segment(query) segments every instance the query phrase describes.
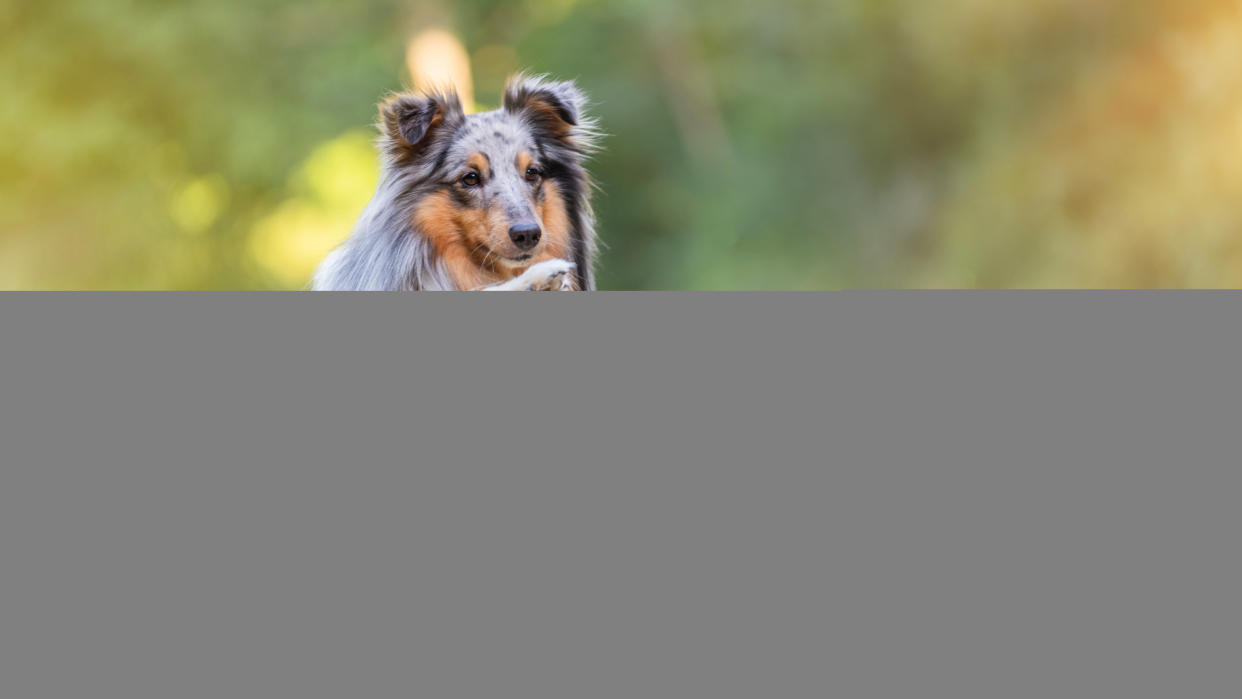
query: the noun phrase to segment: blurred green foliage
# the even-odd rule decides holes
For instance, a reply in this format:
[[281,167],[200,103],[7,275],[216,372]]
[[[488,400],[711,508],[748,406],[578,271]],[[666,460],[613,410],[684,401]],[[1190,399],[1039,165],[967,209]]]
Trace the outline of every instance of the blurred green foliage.
[[523,68],[579,80],[609,136],[592,169],[602,188],[596,204],[607,249],[601,261],[601,288],[811,289],[849,287],[1240,286],[1242,277],[1242,0],[1031,0],[1017,4],[966,0],[781,0],[767,4],[729,0],[583,0],[327,1],[7,0],[0,16],[0,288],[300,288],[322,253],[345,237],[375,182],[370,126],[379,95],[407,84],[405,45],[420,30],[439,26],[456,33],[469,53],[479,107],[493,108],[506,75]]

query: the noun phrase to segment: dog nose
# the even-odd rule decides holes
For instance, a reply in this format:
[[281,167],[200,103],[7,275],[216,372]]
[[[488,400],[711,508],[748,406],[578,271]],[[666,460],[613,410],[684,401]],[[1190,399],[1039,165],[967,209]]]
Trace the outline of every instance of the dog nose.
[[514,225],[509,230],[509,235],[514,244],[521,250],[528,250],[532,248],[537,244],[541,237],[541,230],[539,224],[529,223]]

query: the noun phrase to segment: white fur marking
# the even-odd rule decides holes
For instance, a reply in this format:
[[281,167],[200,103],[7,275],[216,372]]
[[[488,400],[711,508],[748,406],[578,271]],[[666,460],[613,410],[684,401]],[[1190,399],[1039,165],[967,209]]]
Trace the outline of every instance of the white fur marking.
[[533,265],[522,274],[508,281],[481,288],[480,290],[491,291],[533,290],[537,291],[550,290],[568,290],[571,286],[570,274],[575,267],[574,263],[561,259],[552,259]]

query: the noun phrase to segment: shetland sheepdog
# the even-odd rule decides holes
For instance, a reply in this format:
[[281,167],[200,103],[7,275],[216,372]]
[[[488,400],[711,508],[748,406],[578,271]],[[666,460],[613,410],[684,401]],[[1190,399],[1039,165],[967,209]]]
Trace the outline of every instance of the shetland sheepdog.
[[466,116],[456,93],[445,91],[395,94],[380,102],[379,122],[382,169],[376,193],[360,217],[350,238],[326,257],[311,281],[314,289],[359,290],[593,290],[597,243],[590,197],[593,188],[584,162],[595,151],[599,136],[595,121],[584,113],[586,97],[572,82],[558,82],[519,74],[507,82],[500,110]]

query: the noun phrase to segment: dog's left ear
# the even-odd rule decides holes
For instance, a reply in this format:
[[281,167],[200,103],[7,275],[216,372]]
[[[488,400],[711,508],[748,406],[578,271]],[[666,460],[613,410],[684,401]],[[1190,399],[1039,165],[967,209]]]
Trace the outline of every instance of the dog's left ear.
[[541,77],[518,75],[510,79],[506,86],[503,102],[504,110],[512,114],[525,115],[538,127],[559,138],[567,138],[583,120],[587,101],[585,95],[570,81],[549,81]]
[[379,127],[394,147],[408,149],[412,152],[422,150],[430,136],[443,126],[454,126],[462,121],[464,117],[460,101],[456,93],[445,93],[433,92],[425,95],[409,94],[393,94],[379,104]]

